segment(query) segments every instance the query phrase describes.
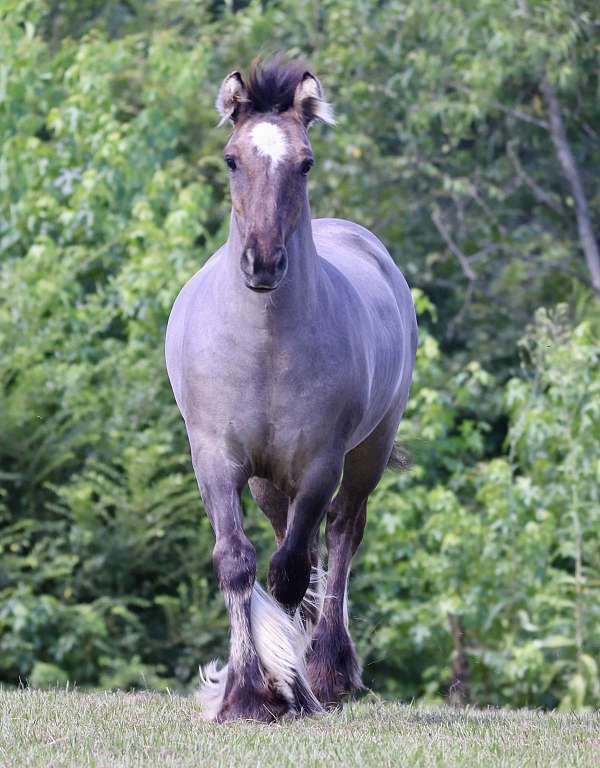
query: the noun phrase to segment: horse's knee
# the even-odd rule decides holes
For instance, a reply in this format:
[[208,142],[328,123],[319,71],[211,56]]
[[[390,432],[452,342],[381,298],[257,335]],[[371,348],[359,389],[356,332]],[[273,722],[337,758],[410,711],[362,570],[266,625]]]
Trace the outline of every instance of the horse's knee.
[[241,531],[222,537],[217,541],[213,550],[213,567],[220,589],[227,593],[245,593],[250,591],[253,587],[256,575],[256,555],[254,547]]
[[296,608],[302,600],[309,586],[311,570],[311,559],[308,551],[287,550],[284,544],[272,557],[269,570],[268,582],[271,593],[280,604],[289,609]]

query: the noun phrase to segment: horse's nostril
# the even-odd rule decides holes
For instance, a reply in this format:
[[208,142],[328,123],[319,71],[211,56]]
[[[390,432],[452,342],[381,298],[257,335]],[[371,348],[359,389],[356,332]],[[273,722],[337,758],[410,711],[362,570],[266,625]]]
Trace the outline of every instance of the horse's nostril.
[[283,272],[286,266],[286,255],[284,250],[280,249],[276,257],[275,262],[275,272],[279,273]]
[[245,250],[245,260],[250,272],[254,271],[255,261],[255,252],[253,248],[250,247]]

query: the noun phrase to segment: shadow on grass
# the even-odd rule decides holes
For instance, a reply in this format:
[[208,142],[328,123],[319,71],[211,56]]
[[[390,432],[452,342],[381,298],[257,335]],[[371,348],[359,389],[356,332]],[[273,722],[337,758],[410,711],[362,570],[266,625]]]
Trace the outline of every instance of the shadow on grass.
[[424,726],[463,726],[467,725],[487,730],[497,725],[498,720],[508,716],[506,710],[494,707],[478,708],[470,706],[458,707],[447,704],[440,704],[437,708],[423,709],[418,705],[410,702],[391,702],[370,689],[366,688],[351,700],[346,702],[345,706],[352,706],[352,704],[369,705],[384,707],[392,703],[403,704],[404,708],[402,720],[407,723]]

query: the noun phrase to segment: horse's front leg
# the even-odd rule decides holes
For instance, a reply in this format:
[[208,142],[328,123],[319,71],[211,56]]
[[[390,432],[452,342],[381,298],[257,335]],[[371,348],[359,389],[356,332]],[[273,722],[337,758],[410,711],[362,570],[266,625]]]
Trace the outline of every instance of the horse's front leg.
[[278,549],[271,559],[268,580],[270,591],[280,604],[291,612],[299,606],[310,584],[311,573],[316,568],[318,559],[317,543],[319,526],[341,476],[342,456],[325,456],[311,463],[298,484],[298,488],[290,505],[285,535]]
[[223,593],[230,620],[230,653],[228,666],[219,674],[214,671],[208,674],[201,691],[205,715],[220,722],[236,719],[273,720],[287,711],[290,705],[268,684],[258,656],[252,634],[251,621],[251,602],[256,573],[256,550],[243,532],[240,493],[246,478],[228,470],[226,461],[216,467],[214,461],[195,459],[194,465],[204,503],[216,537],[213,553],[213,567],[219,587]]
[[[249,487],[256,502],[270,521],[273,527],[278,549],[282,546],[285,539],[290,502],[289,497],[277,488],[269,479],[253,477],[249,481]],[[324,588],[323,574],[319,554],[319,539],[318,529],[310,546],[311,571],[310,585],[300,606],[301,615],[306,629],[310,632],[317,623],[322,605]]]

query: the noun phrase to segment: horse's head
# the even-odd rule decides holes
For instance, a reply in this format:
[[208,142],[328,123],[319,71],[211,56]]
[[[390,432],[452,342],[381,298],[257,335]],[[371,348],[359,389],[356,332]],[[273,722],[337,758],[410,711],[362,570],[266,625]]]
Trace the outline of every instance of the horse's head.
[[266,64],[253,63],[247,84],[238,71],[226,76],[217,99],[217,107],[223,122],[230,121],[233,125],[233,131],[224,149],[225,161],[230,170],[230,188],[234,214],[243,244],[240,256],[240,265],[247,286],[256,291],[272,291],[282,282],[287,270],[286,242],[295,229],[306,202],[306,178],[313,163],[312,151],[308,137],[308,128],[313,121],[335,122],[330,107],[324,100],[321,85],[302,62],[283,63],[282,58],[277,57]]

